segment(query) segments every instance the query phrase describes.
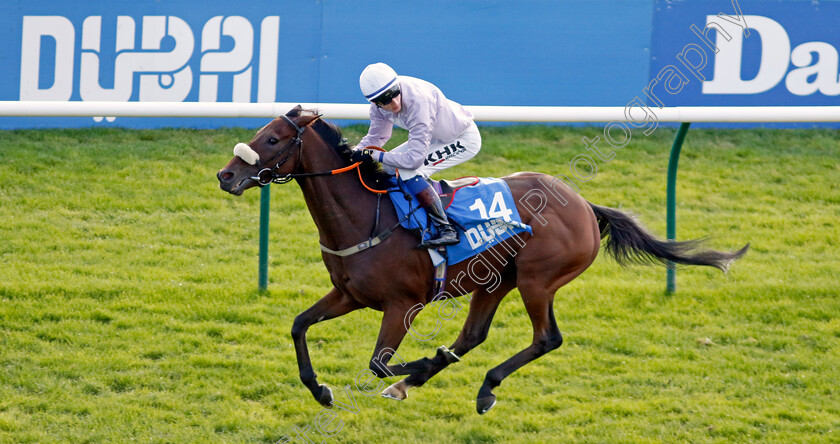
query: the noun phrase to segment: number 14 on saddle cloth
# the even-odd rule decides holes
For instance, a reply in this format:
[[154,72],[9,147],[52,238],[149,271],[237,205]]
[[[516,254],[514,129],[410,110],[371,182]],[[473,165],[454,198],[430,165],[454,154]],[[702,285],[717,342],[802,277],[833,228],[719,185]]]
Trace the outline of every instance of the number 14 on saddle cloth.
[[[523,223],[513,200],[509,187],[503,180],[495,178],[475,178],[470,185],[455,188],[442,195],[442,199],[445,204],[451,198],[450,202],[446,207],[447,214],[455,224],[459,233],[460,243],[447,247],[448,264],[452,265],[474,256],[506,239],[523,232],[533,233],[531,227]],[[416,202],[408,202],[402,192],[389,192],[400,219],[414,210],[412,215],[403,221],[403,228],[418,230],[428,234],[430,229],[425,211],[417,206]]]

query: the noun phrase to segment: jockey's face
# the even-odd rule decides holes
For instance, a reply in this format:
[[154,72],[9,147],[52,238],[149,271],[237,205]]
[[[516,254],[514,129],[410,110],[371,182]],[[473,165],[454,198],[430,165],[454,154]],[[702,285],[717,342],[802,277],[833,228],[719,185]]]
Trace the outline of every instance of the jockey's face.
[[387,105],[378,105],[383,109],[390,112],[394,113],[398,113],[401,109],[401,94],[392,98],[391,102]]

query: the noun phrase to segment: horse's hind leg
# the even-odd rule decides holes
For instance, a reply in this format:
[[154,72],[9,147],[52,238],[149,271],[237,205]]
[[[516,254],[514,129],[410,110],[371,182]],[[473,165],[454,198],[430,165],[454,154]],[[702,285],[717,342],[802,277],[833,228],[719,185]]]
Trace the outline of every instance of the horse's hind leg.
[[555,319],[553,311],[554,292],[580,274],[587,267],[583,267],[563,276],[552,285],[548,286],[538,284],[531,280],[527,282],[520,282],[519,288],[527,312],[533,325],[534,333],[531,345],[488,372],[477,396],[476,409],[479,414],[485,413],[495,405],[496,397],[491,391],[500,384],[502,380],[521,367],[551,351],[561,346],[563,340]]
[[473,293],[467,318],[460,334],[447,353],[442,346],[434,357],[413,361],[422,369],[412,373],[406,378],[386,388],[381,394],[385,397],[400,400],[405,399],[409,388],[421,386],[431,378],[450,364],[457,361],[468,352],[483,342],[487,337],[492,319],[501,301],[515,286],[515,280],[512,275],[491,292],[483,288],[478,289]]

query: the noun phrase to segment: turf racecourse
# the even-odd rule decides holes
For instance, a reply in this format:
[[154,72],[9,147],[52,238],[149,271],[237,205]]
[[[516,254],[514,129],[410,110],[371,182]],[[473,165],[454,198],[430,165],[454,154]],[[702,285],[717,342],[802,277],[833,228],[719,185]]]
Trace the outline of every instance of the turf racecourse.
[[[840,442],[840,224],[840,132],[833,130],[692,130],[683,149],[678,182],[678,238],[710,236],[709,246],[729,250],[751,241],[751,251],[726,274],[698,268],[679,270],[676,295],[664,295],[664,268],[636,266],[624,269],[605,256],[556,295],[555,312],[566,341],[562,347],[510,376],[495,390],[500,403],[484,417],[474,413],[474,398],[486,371],[528,345],[532,330],[517,292],[504,299],[486,342],[400,402],[362,395],[352,384],[356,375],[367,367],[382,314],[367,309],[311,328],[308,337],[315,370],[344,406],[325,414],[299,381],[290,332],[293,318],[330,288],[318,249],[316,232],[296,184],[272,187],[269,293],[256,291],[258,190],[237,198],[219,191],[214,174],[230,157],[234,143],[248,140],[255,130],[82,130],[0,131],[0,442],[275,442],[302,432],[315,442],[456,442],[479,443]],[[665,172],[674,129],[661,128],[648,138],[639,133],[608,162],[598,160],[597,172],[589,182],[578,182],[583,196],[595,203],[634,211],[652,231],[664,236]],[[569,174],[569,160],[586,152],[580,137],[600,135],[601,129],[534,126],[483,128],[484,148],[474,161],[447,171],[443,179],[466,175],[498,176],[522,170]],[[429,343],[407,338],[398,352],[409,360],[432,355],[437,346],[452,343],[466,316],[464,309]],[[364,127],[345,128],[348,139],[358,140]],[[434,314],[422,313],[417,328],[433,323]],[[395,271],[381,264],[383,279]]]

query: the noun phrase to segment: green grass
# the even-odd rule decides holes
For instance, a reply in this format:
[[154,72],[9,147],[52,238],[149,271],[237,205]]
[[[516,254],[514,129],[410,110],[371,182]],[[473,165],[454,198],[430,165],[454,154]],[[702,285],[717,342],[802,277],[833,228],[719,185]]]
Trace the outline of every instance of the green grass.
[[[564,346],[514,373],[496,391],[500,403],[484,417],[474,413],[474,399],[486,371],[528,345],[532,332],[518,293],[512,293],[501,305],[487,341],[399,403],[353,391],[357,412],[335,409],[336,417],[323,429],[340,429],[327,439],[314,430],[322,410],[299,381],[290,332],[293,318],[331,288],[317,245],[317,233],[295,184],[272,187],[269,293],[256,292],[258,191],[236,198],[219,191],[214,172],[229,160],[234,143],[250,139],[254,130],[77,130],[0,131],[0,442],[274,442],[306,426],[315,442],[454,442],[477,443],[840,442],[840,225],[840,148],[837,130],[691,130],[683,150],[678,181],[678,238],[710,237],[710,247],[731,250],[751,241],[752,249],[726,276],[713,270],[689,268],[678,271],[677,294],[664,295],[664,269],[638,266],[623,269],[602,255],[585,274],[558,292],[554,309],[565,338]],[[609,162],[599,161],[596,177],[577,184],[588,201],[633,211],[654,232],[664,235],[665,172],[674,129],[661,128],[649,138],[639,134]],[[498,176],[521,170],[569,175],[569,160],[586,152],[580,137],[599,135],[602,129],[535,126],[482,128],[484,147],[475,160],[447,171],[443,179],[466,175]],[[342,389],[367,367],[382,314],[367,309],[311,328],[308,337],[315,369],[342,402],[350,403]],[[466,316],[461,311],[432,342],[405,341],[399,353],[410,360],[432,355],[437,345],[452,343]],[[358,140],[365,128],[356,126],[344,130],[352,142]],[[383,276],[396,272],[381,264]]]

